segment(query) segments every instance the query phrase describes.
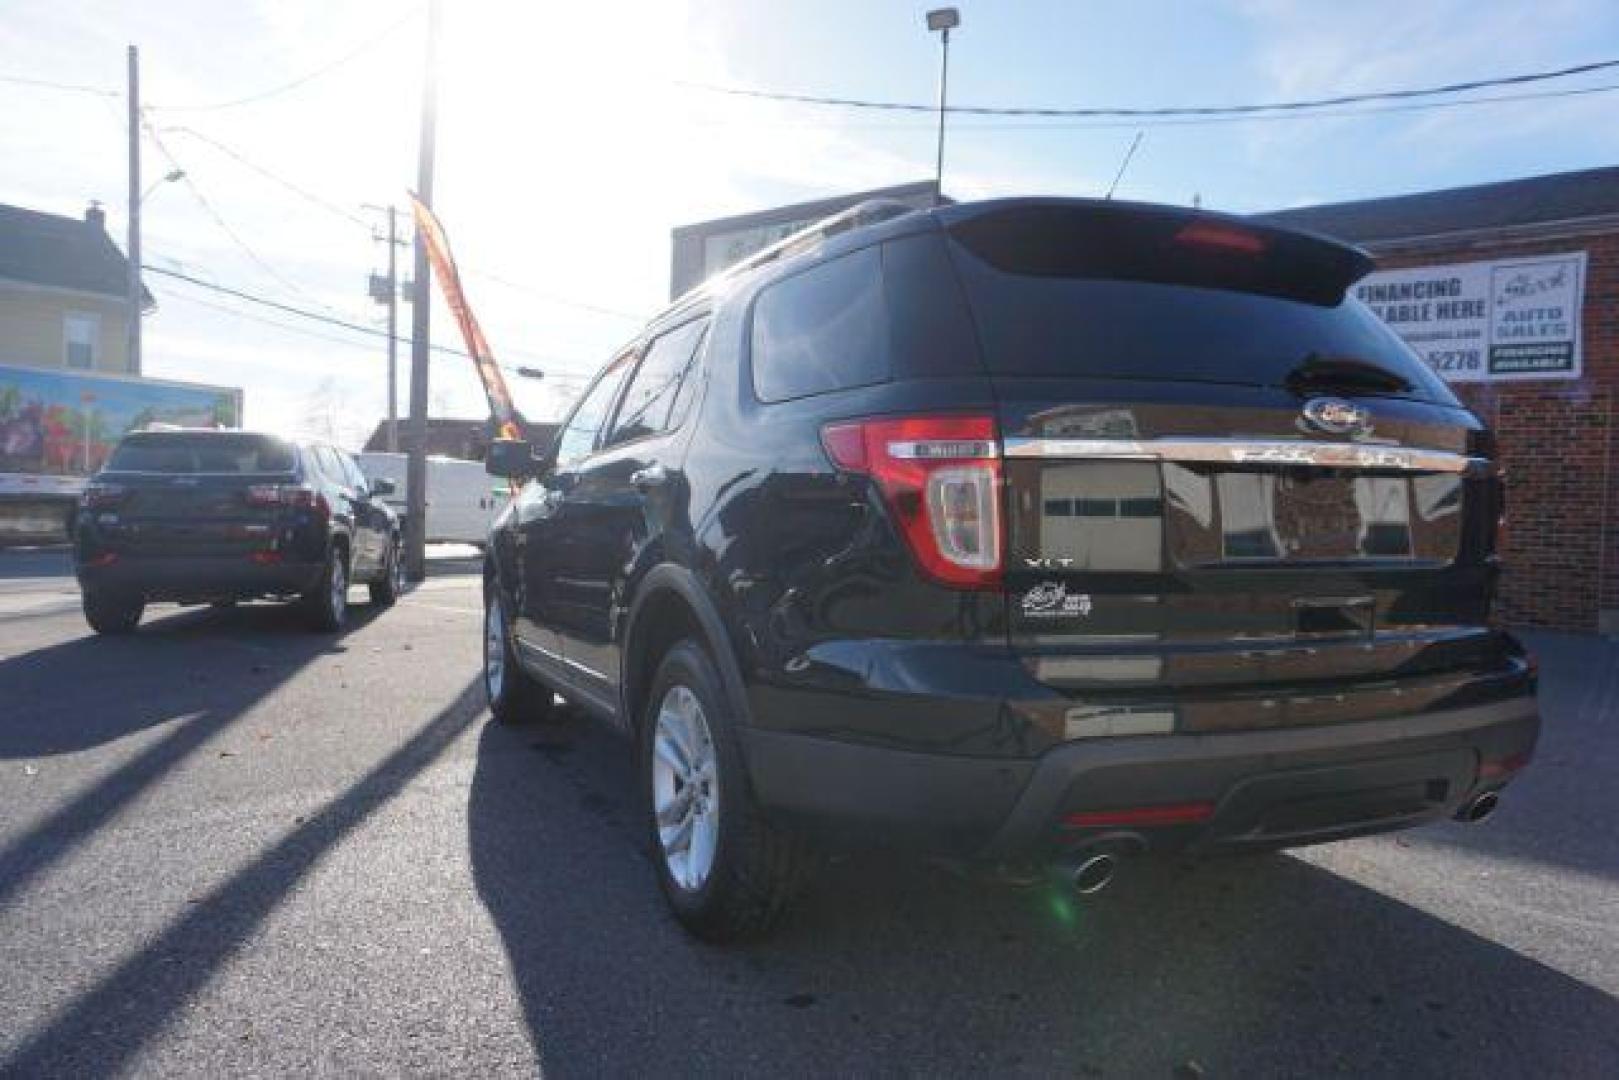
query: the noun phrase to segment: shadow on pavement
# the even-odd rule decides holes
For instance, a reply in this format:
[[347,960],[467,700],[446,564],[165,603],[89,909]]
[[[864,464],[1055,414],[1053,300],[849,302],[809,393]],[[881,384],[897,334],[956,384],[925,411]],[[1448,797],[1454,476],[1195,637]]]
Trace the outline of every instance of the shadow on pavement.
[[[163,723],[169,730],[0,850],[0,904],[108,821],[175,766],[319,655],[344,649],[343,635],[316,634],[304,629],[298,611],[279,605],[251,605],[228,609],[168,609],[176,613],[153,618],[131,636],[107,638],[91,634],[10,658],[0,665],[0,760],[43,757],[94,747]],[[352,607],[346,632],[356,631],[379,612],[367,604]]]
[[1136,864],[1105,894],[1079,905],[1044,887],[1021,893],[901,860],[864,857],[831,866],[791,921],[766,943],[726,951],[687,940],[662,909],[633,800],[630,755],[622,739],[575,720],[555,729],[485,729],[468,814],[476,886],[503,939],[532,1037],[548,1074],[630,1074],[669,1069],[680,1073],[1169,1075],[1195,1061],[1213,1075],[1514,1075],[1612,1075],[1619,1062],[1619,1001],[1512,951],[1367,888],[1285,855],[1191,864]]
[[[255,702],[320,654],[344,651],[343,638],[369,623],[381,610],[368,603],[354,603],[343,634],[323,634],[309,630],[302,612],[287,604],[251,604],[219,609],[156,606],[132,636],[101,637],[84,627],[82,636],[0,661],[0,700],[8,705],[0,714],[0,760],[36,757],[81,750],[189,713],[234,714]],[[63,687],[73,687],[72,695],[61,694]]]
[[164,1029],[217,971],[327,853],[428,766],[481,711],[485,697],[475,680],[401,745],[340,796],[306,819],[280,842],[189,907],[185,914],[21,1045],[11,1059],[0,1064],[0,1076],[86,1076],[115,1074],[155,1035]]
[[71,549],[65,545],[58,547],[16,548],[0,547],[0,582],[10,579],[26,579],[63,577],[71,579],[74,574]]
[[1530,862],[1556,865],[1619,881],[1619,829],[1615,829],[1613,779],[1619,772],[1619,643],[1592,636],[1541,633],[1524,636],[1541,663],[1540,703],[1544,726],[1533,763],[1504,791],[1500,810],[1481,828],[1424,830],[1417,834],[1421,843],[1433,843],[1490,856],[1506,856]]

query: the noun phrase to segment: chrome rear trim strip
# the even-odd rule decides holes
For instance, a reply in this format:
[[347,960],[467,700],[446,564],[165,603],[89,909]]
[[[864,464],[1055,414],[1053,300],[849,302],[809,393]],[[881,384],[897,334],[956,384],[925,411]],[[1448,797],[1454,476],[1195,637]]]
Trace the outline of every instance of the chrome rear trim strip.
[[1493,465],[1486,459],[1431,449],[1354,443],[1210,438],[1181,438],[1138,440],[1010,437],[1004,441],[1004,455],[1009,458],[1115,460],[1211,464],[1294,465],[1423,473],[1487,473]]

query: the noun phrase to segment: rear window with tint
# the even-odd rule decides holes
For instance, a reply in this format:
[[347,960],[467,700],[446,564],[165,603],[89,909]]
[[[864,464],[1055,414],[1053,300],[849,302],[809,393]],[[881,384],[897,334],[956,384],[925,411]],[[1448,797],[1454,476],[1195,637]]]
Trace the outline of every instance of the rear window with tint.
[[761,401],[774,402],[883,382],[889,379],[888,324],[879,247],[872,246],[831,260],[774,283],[763,290],[754,305],[751,342],[752,374],[756,395]]
[[1407,385],[1393,394],[1455,405],[1448,387],[1361,302],[1343,297],[1345,267],[1332,265],[1333,251],[1301,239],[1298,250],[1265,253],[1262,266],[1248,266],[1242,252],[1150,250],[1124,245],[1101,251],[1083,229],[1066,238],[1048,222],[1037,244],[1014,229],[996,232],[989,223],[970,221],[955,230],[953,244],[959,276],[979,328],[986,366],[995,374],[1215,382],[1281,386],[1307,361],[1350,361],[1384,369]]
[[107,465],[107,470],[164,473],[250,474],[263,473],[285,473],[294,471],[294,453],[288,444],[268,436],[247,434],[185,433],[138,434],[127,438],[116,448]]

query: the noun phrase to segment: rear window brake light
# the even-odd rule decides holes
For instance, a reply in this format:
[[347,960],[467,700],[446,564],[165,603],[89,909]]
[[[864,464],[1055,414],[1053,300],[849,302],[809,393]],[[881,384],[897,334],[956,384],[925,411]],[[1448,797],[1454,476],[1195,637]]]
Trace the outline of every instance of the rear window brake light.
[[1252,232],[1224,223],[1212,221],[1194,221],[1179,230],[1175,235],[1175,242],[1184,247],[1201,248],[1237,254],[1256,256],[1263,253],[1269,245],[1263,237]]

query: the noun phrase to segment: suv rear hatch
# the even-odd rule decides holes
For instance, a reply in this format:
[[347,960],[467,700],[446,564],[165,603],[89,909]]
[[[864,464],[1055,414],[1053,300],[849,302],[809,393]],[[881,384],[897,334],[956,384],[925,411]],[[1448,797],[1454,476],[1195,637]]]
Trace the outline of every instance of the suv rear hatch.
[[1511,669],[1507,641],[1487,626],[1496,569],[1492,544],[1503,501],[1486,434],[1437,377],[1345,289],[1372,266],[1365,254],[1330,241],[1209,215],[1120,204],[1020,201],[941,212],[997,395],[1006,484],[1005,582],[1010,643],[1038,680],[1095,706],[1069,710],[1067,735],[1226,729],[1340,721],[1414,710],[1476,691],[1479,675]]
[[141,556],[196,556],[242,554],[275,546],[281,511],[292,502],[287,493],[299,491],[294,448],[270,435],[236,432],[186,431],[135,433],[120,443],[106,466],[86,490],[85,505],[107,542],[122,554]]

